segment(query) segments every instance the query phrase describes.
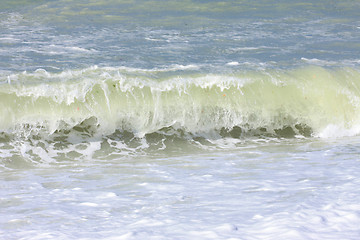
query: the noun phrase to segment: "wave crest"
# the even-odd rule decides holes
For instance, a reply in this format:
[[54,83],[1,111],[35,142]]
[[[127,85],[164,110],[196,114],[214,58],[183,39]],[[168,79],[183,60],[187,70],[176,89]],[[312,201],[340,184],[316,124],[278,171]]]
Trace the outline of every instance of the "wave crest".
[[285,70],[240,71],[227,74],[205,74],[191,68],[145,70],[121,68],[99,68],[95,67],[76,71],[68,71],[60,73],[51,73],[41,70],[31,73],[22,73],[9,76],[12,80],[11,84],[3,83],[0,90],[0,128],[3,133],[12,134],[38,131],[48,134],[77,130],[85,131],[89,136],[100,135],[110,135],[117,131],[128,131],[140,138],[169,127],[194,135],[198,135],[214,132],[223,137],[236,137],[252,135],[272,135],[281,137],[308,136],[328,136],[324,131],[329,132],[329,126],[336,126],[340,135],[354,135],[360,132],[356,130],[360,125],[359,104],[360,74],[358,70],[353,68],[328,69],[312,66],[297,69]]

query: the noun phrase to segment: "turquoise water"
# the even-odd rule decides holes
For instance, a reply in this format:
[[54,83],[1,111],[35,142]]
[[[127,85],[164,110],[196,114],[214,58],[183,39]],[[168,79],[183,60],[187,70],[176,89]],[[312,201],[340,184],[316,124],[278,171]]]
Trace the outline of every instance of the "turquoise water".
[[0,4],[0,238],[13,239],[358,239],[360,234],[359,178],[360,88],[360,3],[356,1],[152,1],[94,1],[90,0],[72,1],[5,1]]

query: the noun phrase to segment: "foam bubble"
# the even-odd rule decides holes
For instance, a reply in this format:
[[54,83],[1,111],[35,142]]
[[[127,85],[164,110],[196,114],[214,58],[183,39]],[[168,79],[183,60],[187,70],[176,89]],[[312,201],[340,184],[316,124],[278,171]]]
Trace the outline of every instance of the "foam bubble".
[[233,62],[229,62],[225,65],[233,66],[237,66],[240,65],[239,62],[234,61]]

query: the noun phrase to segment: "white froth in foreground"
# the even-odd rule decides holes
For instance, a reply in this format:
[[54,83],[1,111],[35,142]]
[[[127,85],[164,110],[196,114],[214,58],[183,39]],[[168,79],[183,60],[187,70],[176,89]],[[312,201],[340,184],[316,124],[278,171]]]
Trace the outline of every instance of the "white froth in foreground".
[[223,145],[221,150],[212,150],[207,153],[195,153],[190,155],[158,152],[156,156],[121,156],[97,159],[99,149],[97,143],[92,144],[88,153],[88,157],[64,162],[60,160],[47,166],[39,165],[25,171],[11,169],[3,170],[3,185],[0,191],[0,203],[3,210],[0,226],[0,233],[5,239],[20,238],[53,238],[72,239],[76,238],[99,239],[260,239],[359,239],[360,205],[358,201],[360,179],[358,173],[360,171],[357,157],[359,146],[357,137],[346,141],[328,140],[308,140],[254,141],[244,142],[240,145]]

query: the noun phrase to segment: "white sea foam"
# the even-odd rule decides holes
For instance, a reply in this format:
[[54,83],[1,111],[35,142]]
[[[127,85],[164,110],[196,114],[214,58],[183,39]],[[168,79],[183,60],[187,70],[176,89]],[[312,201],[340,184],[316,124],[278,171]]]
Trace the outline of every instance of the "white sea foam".
[[234,62],[230,62],[225,65],[234,66],[238,66],[239,64],[239,62],[233,61]]
[[[192,74],[193,66],[174,66],[169,68],[150,70],[107,67],[101,68],[95,66],[87,69],[51,73],[43,69],[39,69],[32,73],[12,74],[6,78],[12,82],[3,91],[8,98],[8,103],[2,107],[3,114],[10,117],[1,119],[0,124],[5,132],[28,129],[32,132],[36,129],[44,129],[50,133],[64,129],[70,129],[85,121],[100,134],[112,134],[116,129],[129,130],[140,136],[168,127],[175,127],[193,134],[209,133],[224,128],[230,131],[235,126],[240,127],[243,132],[264,129],[271,134],[289,134],[293,136],[310,135],[324,137],[335,135],[341,136],[358,134],[356,123],[360,121],[356,113],[360,105],[360,98],[357,92],[359,74],[357,70],[348,68],[332,70],[316,67],[302,68],[283,72],[267,70],[228,74]],[[333,130],[333,135],[327,126],[334,126],[343,131]],[[15,104],[19,101],[26,101],[20,107]],[[184,71],[179,75],[178,70]],[[288,126],[293,130],[286,130]],[[327,88],[322,87],[326,84]]]
[[360,134],[360,125],[355,125],[349,129],[349,128],[342,127],[337,125],[329,124],[331,125],[326,126],[318,135],[319,137],[324,138],[331,138],[342,137],[355,136]]
[[334,61],[328,61],[314,58],[310,59],[304,58],[305,57],[301,58],[301,60],[306,62],[310,64],[322,66],[334,66],[338,65],[338,63]]
[[[121,236],[125,239],[149,238],[224,239],[258,239],[262,238],[275,239],[279,237],[298,239],[316,238],[337,239],[343,237],[343,231],[347,232],[347,239],[356,239],[358,235],[358,225],[360,221],[359,205],[353,195],[357,193],[356,186],[359,182],[357,175],[358,168],[351,152],[356,150],[358,139],[348,142],[334,140],[329,146],[329,142],[303,140],[256,142],[243,142],[242,147],[232,148],[232,152],[221,150],[179,155],[159,152],[156,158],[146,156],[126,159],[106,160],[88,159],[84,161],[59,162],[51,167],[37,169],[25,175],[13,176],[9,172],[4,175],[6,184],[0,193],[4,197],[0,199],[4,208],[15,208],[19,210],[7,213],[0,223],[4,226],[18,229],[18,231],[2,232],[7,237],[45,236],[49,228],[53,237],[82,237],[91,238],[100,236],[109,239]],[[61,223],[67,219],[59,230],[46,221]],[[3,200],[13,195],[16,191],[18,197],[7,203]],[[24,220],[22,212],[25,209],[31,212]],[[36,227],[41,218],[46,228]],[[349,190],[352,194],[343,194]],[[42,206],[40,211],[38,205]]]

